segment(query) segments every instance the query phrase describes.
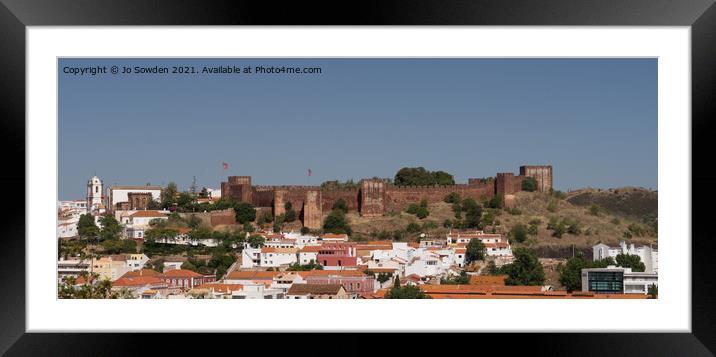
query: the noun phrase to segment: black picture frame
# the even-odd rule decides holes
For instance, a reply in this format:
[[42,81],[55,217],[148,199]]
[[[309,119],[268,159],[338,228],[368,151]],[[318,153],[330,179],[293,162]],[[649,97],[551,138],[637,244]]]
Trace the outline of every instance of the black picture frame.
[[[692,262],[692,333],[570,334],[484,334],[469,337],[470,344],[500,346],[512,352],[545,355],[598,355],[707,356],[716,351],[716,319],[712,272],[716,270],[716,259],[711,258],[716,245],[709,233],[709,203],[715,202],[716,165],[711,165],[710,140],[713,136],[716,99],[716,7],[713,0],[688,1],[648,0],[557,0],[545,1],[513,0],[487,1],[481,0],[409,2],[389,0],[377,1],[345,1],[278,4],[271,2],[241,2],[188,0],[120,1],[20,0],[0,0],[0,114],[2,118],[2,142],[6,166],[0,174],[5,200],[13,204],[3,205],[2,245],[0,249],[0,267],[4,277],[0,297],[0,351],[10,355],[126,355],[129,348],[142,347],[142,354],[156,350],[164,354],[187,351],[182,338],[167,334],[47,334],[25,333],[25,219],[26,213],[25,159],[25,53],[26,26],[149,25],[456,25],[621,26],[690,26],[692,59],[692,193]],[[419,340],[388,337],[386,341],[405,352],[423,348]],[[341,336],[350,345],[374,339],[364,335],[348,334]],[[237,341],[244,336],[223,337],[197,336],[199,341]],[[307,336],[281,336],[283,344],[294,345]],[[685,237],[667,237],[688,243],[688,227],[684,227]],[[261,346],[248,344],[244,353],[259,351]],[[466,341],[466,337],[456,336],[448,341]],[[555,311],[556,318],[576,318],[571,316],[561,316]],[[109,313],[98,317],[113,318]],[[409,340],[415,343],[392,343]],[[23,196],[18,187],[25,187]],[[585,311],[585,317],[595,313]]]

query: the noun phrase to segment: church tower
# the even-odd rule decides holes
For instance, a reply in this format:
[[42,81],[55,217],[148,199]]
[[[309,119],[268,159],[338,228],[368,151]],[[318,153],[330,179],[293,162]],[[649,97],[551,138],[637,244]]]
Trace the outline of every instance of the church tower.
[[103,191],[103,184],[99,177],[94,176],[87,182],[87,197],[86,195],[87,203],[87,211],[91,214],[99,209],[102,204],[103,199],[102,195]]

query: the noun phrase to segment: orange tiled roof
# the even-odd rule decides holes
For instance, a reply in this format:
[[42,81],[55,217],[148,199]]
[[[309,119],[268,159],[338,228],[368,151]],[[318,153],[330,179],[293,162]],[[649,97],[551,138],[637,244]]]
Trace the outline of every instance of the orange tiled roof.
[[184,269],[176,269],[174,270],[170,270],[164,273],[164,276],[169,277],[202,277],[203,275],[196,272]]
[[157,277],[153,276],[137,276],[133,277],[122,277],[113,282],[113,286],[117,287],[140,286],[156,284],[163,284],[164,282],[163,280]]
[[300,252],[317,252],[321,250],[321,246],[305,246],[298,251]]
[[142,270],[131,271],[126,273],[121,277],[129,277],[146,276],[159,277],[163,276],[163,274],[154,270],[150,269],[140,269]]
[[506,275],[493,276],[479,275],[471,275],[469,281],[469,285],[497,285],[504,286],[505,284]]

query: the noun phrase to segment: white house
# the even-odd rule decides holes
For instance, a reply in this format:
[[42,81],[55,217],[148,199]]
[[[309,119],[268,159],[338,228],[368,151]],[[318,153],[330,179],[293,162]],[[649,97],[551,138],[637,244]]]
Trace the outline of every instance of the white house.
[[119,219],[120,223],[127,226],[136,227],[149,227],[149,223],[153,220],[167,220],[168,218],[169,211],[149,210],[140,210],[138,211],[121,211]]
[[296,248],[281,248],[261,247],[261,254],[260,265],[263,267],[276,267],[294,264],[298,261],[297,257],[298,249]]
[[649,246],[643,246],[637,247],[633,244],[627,245],[626,241],[621,241],[619,247],[611,247],[602,243],[593,246],[593,260],[600,260],[609,257],[616,259],[616,256],[620,254],[625,254],[636,255],[640,257],[641,262],[643,262],[645,266],[645,272],[652,273],[658,273],[658,251]]
[[317,256],[319,251],[321,247],[319,246],[314,246],[308,245],[303,247],[298,250],[298,260],[299,264],[304,265],[308,264],[312,261],[314,262],[318,262]]
[[140,270],[144,268],[145,264],[149,261],[149,259],[146,255],[142,253],[143,254],[130,254],[127,256],[126,263],[127,267],[132,271]]
[[236,290],[232,291],[232,299],[283,299],[285,295],[284,291],[280,289],[276,289],[268,287],[262,283],[255,283],[251,284],[243,284],[243,288],[240,290]]
[[60,238],[67,238],[74,237],[78,236],[77,222],[66,220],[60,220],[57,227],[57,236]]
[[242,251],[241,268],[251,268],[255,267],[260,266],[261,262],[261,248],[255,248],[251,247],[248,243],[245,243]]
[[286,272],[277,275],[273,277],[273,283],[269,286],[273,289],[280,290],[285,293],[294,284],[302,284],[306,283],[302,276],[296,273],[292,272]]

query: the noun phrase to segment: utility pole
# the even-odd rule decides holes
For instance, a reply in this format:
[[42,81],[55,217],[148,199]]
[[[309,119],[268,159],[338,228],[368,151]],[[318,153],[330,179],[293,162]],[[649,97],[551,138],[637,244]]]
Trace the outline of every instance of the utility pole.
[[191,184],[190,189],[190,191],[193,197],[194,196],[196,195],[196,176],[193,176],[192,186]]

